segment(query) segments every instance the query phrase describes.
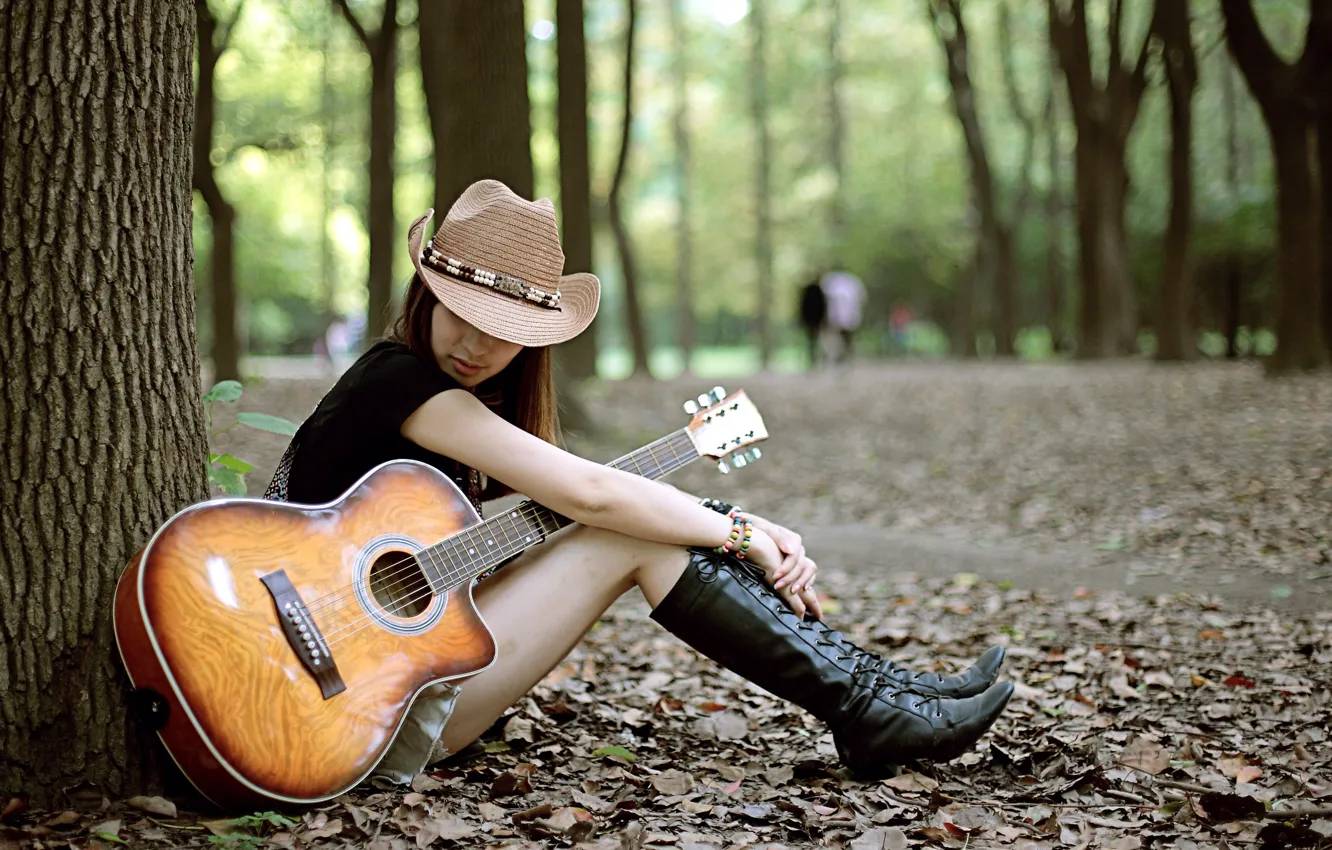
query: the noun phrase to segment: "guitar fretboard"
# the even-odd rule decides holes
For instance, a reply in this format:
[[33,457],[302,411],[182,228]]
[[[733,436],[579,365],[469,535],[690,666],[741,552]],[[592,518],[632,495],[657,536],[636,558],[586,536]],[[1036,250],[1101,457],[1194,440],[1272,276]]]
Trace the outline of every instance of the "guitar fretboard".
[[[531,500],[527,501],[415,554],[435,593],[444,593],[473,579],[492,567],[542,541],[545,537],[574,521]],[[651,479],[660,478],[698,458],[699,454],[686,429],[681,429],[611,462],[609,466]]]

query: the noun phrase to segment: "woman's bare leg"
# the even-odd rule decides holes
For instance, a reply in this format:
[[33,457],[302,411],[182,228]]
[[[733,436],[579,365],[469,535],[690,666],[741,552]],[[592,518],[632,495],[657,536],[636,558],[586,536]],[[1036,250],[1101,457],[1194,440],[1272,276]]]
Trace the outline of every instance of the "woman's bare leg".
[[498,656],[495,665],[467,680],[443,735],[444,746],[454,753],[467,746],[569,654],[591,626],[621,594],[637,585],[653,608],[664,598],[687,567],[688,553],[680,547],[654,543],[595,528],[579,526],[561,531],[476,587],[476,604],[497,642]]

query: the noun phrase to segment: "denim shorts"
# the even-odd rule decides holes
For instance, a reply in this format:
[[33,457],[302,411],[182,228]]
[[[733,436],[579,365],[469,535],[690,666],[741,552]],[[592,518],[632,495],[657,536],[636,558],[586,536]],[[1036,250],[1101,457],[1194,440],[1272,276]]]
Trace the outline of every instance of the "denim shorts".
[[385,782],[400,785],[407,785],[428,766],[447,757],[450,753],[442,744],[441,739],[444,728],[453,713],[457,698],[461,690],[459,686],[446,683],[436,683],[424,689],[412,704],[404,721],[388,751],[371,773],[370,781],[377,785]]

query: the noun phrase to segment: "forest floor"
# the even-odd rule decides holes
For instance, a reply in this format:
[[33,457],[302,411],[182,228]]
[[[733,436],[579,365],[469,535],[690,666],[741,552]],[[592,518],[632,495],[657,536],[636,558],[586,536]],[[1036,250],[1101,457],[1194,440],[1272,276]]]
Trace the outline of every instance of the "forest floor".
[[[143,797],[88,812],[10,813],[0,837],[58,846],[127,840],[134,846],[434,846],[765,847],[1103,847],[1332,846],[1332,465],[1332,382],[1325,375],[1270,381],[1253,365],[1028,365],[877,362],[803,376],[756,376],[732,383],[760,407],[770,434],[761,462],[724,476],[700,462],[669,479],[687,492],[724,497],[801,532],[817,561],[828,619],[861,644],[919,669],[958,671],[990,644],[1006,645],[1016,693],[1006,713],[974,750],[947,765],[912,765],[888,780],[862,783],[839,769],[830,736],[814,719],[702,659],[650,622],[640,597],[620,601],[579,647],[474,748],[418,777],[412,791],[360,789],[304,815],[233,820],[197,814],[198,802]],[[678,403],[717,383],[703,378],[596,384],[581,397],[596,432],[569,440],[577,452],[604,462],[687,423]],[[332,379],[272,377],[248,382],[237,408],[303,419]],[[250,490],[261,491],[286,439],[233,428],[217,444],[256,464]]]

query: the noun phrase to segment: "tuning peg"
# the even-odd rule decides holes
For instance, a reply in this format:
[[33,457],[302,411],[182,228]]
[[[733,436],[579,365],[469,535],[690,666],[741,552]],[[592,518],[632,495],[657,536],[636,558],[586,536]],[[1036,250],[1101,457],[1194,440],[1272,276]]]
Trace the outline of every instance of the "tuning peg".
[[711,391],[711,396],[716,403],[722,402],[726,397],[726,393],[723,387],[719,386],[715,386]]
[[697,402],[701,408],[705,408],[710,407],[713,403],[709,395],[705,393],[699,395],[697,398]]
[[719,470],[722,474],[726,474],[730,472],[730,467],[726,460],[720,460],[717,465]]
[[696,401],[692,399],[684,401],[683,408],[687,415],[692,416],[696,414],[700,408]]
[[754,462],[762,458],[762,452],[757,446],[747,451],[749,462]]
[[737,453],[731,460],[736,469],[742,468],[747,465],[749,461],[744,453]]

